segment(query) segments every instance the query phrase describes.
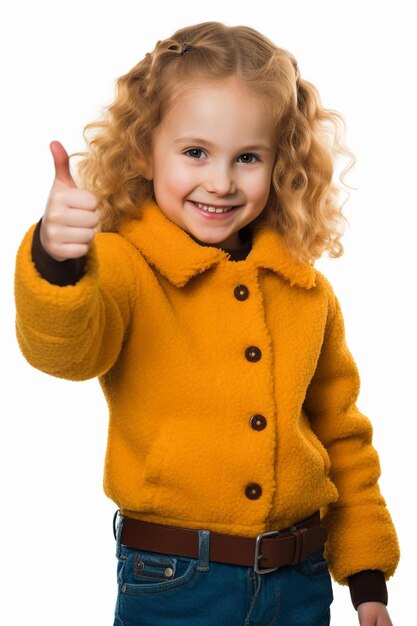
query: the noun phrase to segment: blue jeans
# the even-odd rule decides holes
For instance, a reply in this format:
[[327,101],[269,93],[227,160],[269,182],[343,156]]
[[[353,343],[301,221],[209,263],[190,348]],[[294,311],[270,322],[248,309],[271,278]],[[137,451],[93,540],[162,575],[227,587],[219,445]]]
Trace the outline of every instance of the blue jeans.
[[129,548],[120,543],[121,519],[116,536],[117,576],[118,590],[114,626],[328,626],[330,622],[330,605],[333,600],[331,579],[322,549],[312,554],[300,564],[282,567],[273,572],[258,575],[252,567],[232,565],[209,561],[210,530],[199,530],[199,558],[191,558]]

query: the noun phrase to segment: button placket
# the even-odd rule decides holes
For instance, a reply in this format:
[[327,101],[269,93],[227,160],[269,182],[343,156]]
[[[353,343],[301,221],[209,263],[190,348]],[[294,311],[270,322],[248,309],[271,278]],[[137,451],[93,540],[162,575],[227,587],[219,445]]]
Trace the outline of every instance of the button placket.
[[[245,494],[248,499],[255,500],[260,498],[262,494],[262,487],[257,483],[248,483],[245,488]],[[262,357],[262,352],[260,348],[256,346],[248,346],[244,352],[245,358],[250,362],[258,362]],[[265,417],[260,414],[255,414],[250,417],[249,422],[251,428],[258,431],[263,430],[266,426],[267,422]],[[236,299],[243,302],[249,298],[250,294],[248,287],[242,283],[235,286],[233,293]]]

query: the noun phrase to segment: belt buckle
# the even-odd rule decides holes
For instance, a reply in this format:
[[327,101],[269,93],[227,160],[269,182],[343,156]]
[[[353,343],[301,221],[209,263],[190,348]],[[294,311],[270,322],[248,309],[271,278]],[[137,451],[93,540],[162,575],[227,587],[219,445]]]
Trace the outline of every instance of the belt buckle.
[[270,531],[268,532],[260,533],[256,538],[255,550],[254,565],[254,569],[256,573],[261,574],[265,574],[274,571],[278,570],[278,567],[272,568],[260,568],[258,562],[263,556],[263,554],[260,554],[260,544],[263,538],[275,535],[279,535],[281,531]]

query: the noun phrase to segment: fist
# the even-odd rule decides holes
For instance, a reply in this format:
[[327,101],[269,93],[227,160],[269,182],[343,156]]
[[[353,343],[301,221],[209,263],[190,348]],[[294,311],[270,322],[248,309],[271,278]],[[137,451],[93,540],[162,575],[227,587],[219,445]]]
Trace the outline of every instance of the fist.
[[40,239],[42,246],[49,255],[59,262],[72,258],[77,258],[86,255],[91,246],[95,233],[95,229],[99,220],[97,208],[98,201],[94,194],[84,189],[78,189],[70,173],[68,154],[60,142],[54,141],[49,145],[54,160],[55,176],[42,219],[40,231]]

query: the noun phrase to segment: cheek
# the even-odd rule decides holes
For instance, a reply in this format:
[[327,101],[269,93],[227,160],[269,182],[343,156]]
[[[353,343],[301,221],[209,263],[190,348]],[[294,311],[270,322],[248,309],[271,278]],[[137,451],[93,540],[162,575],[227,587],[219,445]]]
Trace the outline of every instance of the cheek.
[[194,179],[191,173],[180,167],[172,167],[165,170],[162,176],[160,176],[158,182],[160,186],[163,186],[166,192],[177,195],[183,193],[188,193],[193,185],[193,181]]
[[254,199],[265,200],[269,195],[271,184],[271,176],[267,174],[264,174],[253,178],[247,181],[247,190],[248,196]]

